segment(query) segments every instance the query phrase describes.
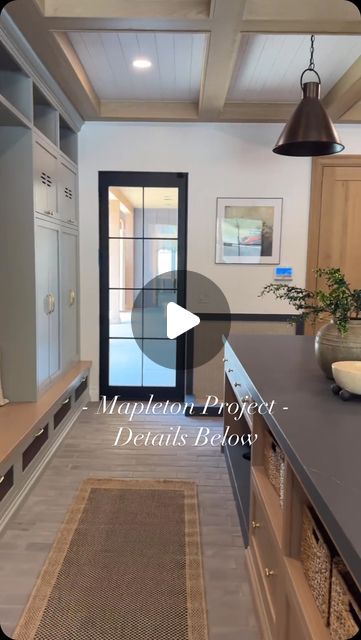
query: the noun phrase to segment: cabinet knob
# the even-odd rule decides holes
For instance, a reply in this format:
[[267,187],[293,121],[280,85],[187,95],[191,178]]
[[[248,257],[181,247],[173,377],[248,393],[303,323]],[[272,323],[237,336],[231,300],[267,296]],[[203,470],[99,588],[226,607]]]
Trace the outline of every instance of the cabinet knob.
[[228,360],[227,358],[223,358],[222,360],[224,364],[225,363],[229,361]]
[[247,403],[249,401],[249,397],[247,396],[245,396],[241,398],[241,403]]
[[232,373],[233,371],[233,369],[229,368],[228,371],[228,373]]
[[267,578],[271,577],[275,575],[275,572],[273,570],[266,568],[265,569],[265,574]]
[[234,386],[237,387],[241,387],[242,386],[241,383],[237,382],[235,382]]
[[252,528],[255,529],[260,528],[261,525],[259,525],[261,524],[255,521],[252,521]]
[[48,210],[44,212],[46,213],[46,214],[50,216],[54,216],[55,214],[54,210]]
[[75,220],[71,218],[70,218],[66,221],[71,224],[75,224]]
[[69,305],[70,307],[74,305],[76,300],[76,295],[75,291],[71,289],[70,291],[69,289]]
[[5,480],[5,476],[1,476],[0,479],[0,484],[3,484],[1,483]]

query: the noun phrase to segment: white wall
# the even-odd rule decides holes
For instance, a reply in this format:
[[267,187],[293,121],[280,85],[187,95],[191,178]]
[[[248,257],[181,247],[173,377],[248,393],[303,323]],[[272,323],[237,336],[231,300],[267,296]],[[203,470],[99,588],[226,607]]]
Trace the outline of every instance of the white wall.
[[[311,164],[309,158],[287,158],[273,154],[272,149],[281,129],[281,125],[133,123],[87,123],[81,131],[79,164],[80,174],[81,328],[82,332],[81,349],[82,358],[93,360],[91,392],[93,398],[97,397],[98,387],[99,353],[98,206],[98,170],[189,172],[188,233],[188,269],[200,272],[213,280],[223,290],[233,313],[284,313],[289,311],[288,306],[269,297],[259,299],[258,294],[264,285],[273,279],[273,265],[215,265],[215,226],[217,197],[280,197],[284,198],[281,250],[281,264],[294,267],[294,283],[303,287],[305,279]],[[341,126],[339,130],[349,153],[361,153],[361,137],[358,126]],[[199,311],[215,310],[200,304]]]

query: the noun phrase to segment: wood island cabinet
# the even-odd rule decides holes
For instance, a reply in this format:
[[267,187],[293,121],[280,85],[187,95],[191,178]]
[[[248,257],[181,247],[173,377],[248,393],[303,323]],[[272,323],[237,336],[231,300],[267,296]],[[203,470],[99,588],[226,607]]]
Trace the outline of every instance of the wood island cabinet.
[[[224,428],[239,434],[251,432],[257,439],[251,448],[247,475],[242,458],[246,450],[240,446],[237,452],[226,442],[224,449],[245,543],[248,569],[263,634],[264,640],[331,640],[330,628],[323,620],[307,581],[301,558],[301,538],[304,507],[311,507],[325,528],[336,551],[346,565],[354,586],[359,595],[361,571],[360,563],[361,519],[350,499],[351,482],[354,493],[360,483],[356,456],[341,437],[348,424],[348,438],[355,436],[354,446],[358,451],[361,444],[359,425],[360,403],[346,405],[332,395],[329,384],[314,362],[312,338],[281,336],[231,337],[225,343],[225,402],[235,402],[244,407],[275,402],[271,413],[252,413],[249,417],[246,410],[237,424],[224,410]],[[279,454],[282,476],[282,490],[278,491],[270,480],[266,456],[271,438]],[[302,376],[302,370],[308,372],[309,380]]]

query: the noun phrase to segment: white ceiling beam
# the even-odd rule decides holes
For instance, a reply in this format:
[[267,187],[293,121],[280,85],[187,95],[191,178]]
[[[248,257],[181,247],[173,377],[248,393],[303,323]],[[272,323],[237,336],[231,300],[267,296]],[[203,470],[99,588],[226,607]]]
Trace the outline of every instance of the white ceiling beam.
[[129,121],[198,121],[198,104],[180,102],[152,101],[148,102],[144,101],[106,101],[102,100],[100,104],[99,118],[94,119],[105,119]]
[[263,123],[267,122],[276,123],[284,123],[289,119],[297,105],[292,103],[250,103],[244,102],[242,103],[226,103],[222,112],[220,115],[219,120],[225,122],[243,122],[247,123],[258,122]]
[[361,123],[361,102],[360,102],[356,104],[339,119],[340,124],[341,123],[348,124],[352,124]]
[[208,48],[201,88],[199,104],[199,115],[201,119],[210,119],[217,118],[224,106],[226,100],[239,47],[240,39],[240,22],[245,8],[246,0],[227,0],[227,4],[220,0],[215,0],[212,21],[212,28],[209,39]]
[[281,34],[318,34],[349,35],[353,34],[357,35],[361,33],[361,19],[349,21],[341,20],[331,20],[327,19],[323,20],[310,19],[306,20],[266,19],[250,20],[246,19],[241,22],[240,28],[241,32],[250,33]]
[[346,113],[357,103],[361,100],[361,55],[343,75],[329,92],[323,99],[323,104],[330,116],[334,120],[338,120]]
[[[125,121],[175,121],[192,122],[201,121],[196,104],[182,102],[150,101],[101,101],[99,116],[94,119],[103,119]],[[214,117],[211,121],[219,122],[265,122],[284,123],[288,119],[297,105],[291,103],[227,103],[220,114]],[[209,117],[205,120],[210,121]]]
[[75,73],[79,82],[91,103],[96,111],[99,111],[100,103],[98,96],[96,93],[78,56],[67,35],[67,34],[59,32],[59,33],[56,32],[52,34],[58,43],[63,53],[66,57]]
[[90,18],[107,18],[109,19],[118,18],[205,18],[209,17],[210,7],[210,0],[96,0],[56,0],[36,0],[42,10],[45,17]]

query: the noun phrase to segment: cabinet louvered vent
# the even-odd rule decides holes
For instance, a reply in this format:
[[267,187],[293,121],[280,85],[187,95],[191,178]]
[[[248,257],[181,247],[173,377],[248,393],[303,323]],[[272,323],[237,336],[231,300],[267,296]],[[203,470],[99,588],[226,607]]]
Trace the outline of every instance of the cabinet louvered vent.
[[49,187],[51,187],[53,183],[52,184],[52,179],[49,175],[44,172],[42,172],[41,175],[41,182],[45,185]]
[[73,191],[69,187],[65,187],[64,191],[65,193],[65,197],[71,200],[73,199]]

